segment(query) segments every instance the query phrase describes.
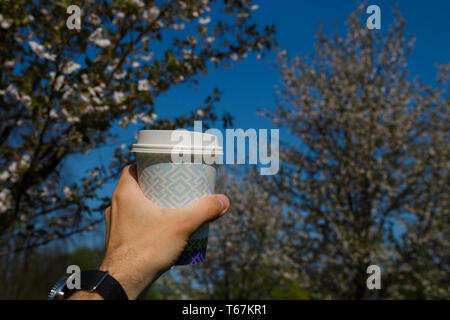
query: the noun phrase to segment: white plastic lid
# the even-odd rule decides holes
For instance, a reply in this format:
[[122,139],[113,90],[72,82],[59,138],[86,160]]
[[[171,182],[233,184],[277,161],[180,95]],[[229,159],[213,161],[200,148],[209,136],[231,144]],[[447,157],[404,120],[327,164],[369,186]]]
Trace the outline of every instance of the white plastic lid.
[[205,153],[210,154],[215,153],[213,154],[223,155],[223,148],[219,145],[218,136],[206,133],[183,130],[139,130],[137,143],[132,145],[131,152],[152,153],[161,153],[165,154],[174,152],[196,154],[201,154]]

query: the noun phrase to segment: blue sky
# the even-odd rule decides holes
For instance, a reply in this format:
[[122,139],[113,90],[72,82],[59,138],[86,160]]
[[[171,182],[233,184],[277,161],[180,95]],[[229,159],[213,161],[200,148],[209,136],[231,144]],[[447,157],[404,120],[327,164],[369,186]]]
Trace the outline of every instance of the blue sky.
[[[230,69],[212,69],[208,75],[200,78],[200,90],[194,90],[184,87],[178,87],[171,90],[164,96],[156,99],[157,110],[160,116],[169,116],[175,112],[182,113],[192,109],[201,104],[202,100],[215,86],[222,90],[221,101],[215,106],[218,113],[226,111],[231,112],[235,118],[234,127],[249,128],[269,127],[270,123],[265,119],[256,115],[257,109],[275,107],[274,85],[280,82],[277,72],[270,65],[274,58],[273,54],[261,61],[249,56],[243,63],[236,64]],[[287,49],[290,54],[313,52],[314,35],[317,30],[317,24],[319,20],[323,22],[327,31],[332,31],[334,21],[342,27],[348,14],[355,9],[359,1],[347,0],[336,1],[332,0],[298,1],[284,0],[280,1],[264,0],[259,2],[259,8],[255,13],[255,20],[260,24],[275,24],[277,31],[277,37],[281,48]],[[410,69],[412,74],[417,74],[426,82],[433,83],[436,75],[435,63],[448,61],[450,56],[450,38],[448,34],[449,26],[450,1],[444,0],[417,1],[409,0],[396,1],[399,8],[407,20],[407,33],[416,36],[415,49],[410,60]],[[387,28],[392,24],[391,1],[377,0],[369,3],[379,5],[381,9],[382,29]]]
[[[270,63],[274,62],[274,54],[269,54],[263,61],[250,56],[241,63],[234,64],[231,69],[213,69],[205,76],[199,76],[199,90],[183,85],[174,88],[155,100],[157,114],[161,117],[179,115],[194,110],[202,104],[204,98],[216,87],[222,92],[220,101],[215,105],[216,111],[219,115],[226,111],[231,113],[235,119],[233,126],[237,128],[272,128],[271,123],[263,117],[257,115],[257,109],[274,108],[276,104],[275,99],[274,86],[279,83],[279,76]],[[290,55],[298,53],[303,54],[313,52],[314,36],[317,30],[317,23],[321,20],[329,33],[333,28],[333,23],[337,23],[340,29],[344,27],[344,23],[348,14],[354,10],[361,1],[347,0],[316,0],[312,1],[282,0],[263,0],[258,2],[259,8],[254,14],[255,20],[259,25],[274,24],[277,31],[276,37],[282,49],[287,49]],[[449,20],[450,0],[401,0],[395,2],[407,21],[406,34],[416,36],[415,48],[409,62],[409,69],[412,76],[417,75],[425,82],[433,85],[436,75],[436,62],[449,62],[450,52]],[[381,28],[386,29],[392,24],[391,1],[381,0],[374,0],[367,3],[378,5],[381,9]],[[98,160],[99,153],[95,150],[88,156],[77,156],[68,163],[74,167],[75,171],[87,169]],[[133,142],[135,128],[120,131],[120,141]],[[114,188],[113,184],[104,187],[104,195],[110,195]],[[103,150],[104,161],[109,155],[108,150]],[[286,135],[286,131],[280,130],[280,140]]]

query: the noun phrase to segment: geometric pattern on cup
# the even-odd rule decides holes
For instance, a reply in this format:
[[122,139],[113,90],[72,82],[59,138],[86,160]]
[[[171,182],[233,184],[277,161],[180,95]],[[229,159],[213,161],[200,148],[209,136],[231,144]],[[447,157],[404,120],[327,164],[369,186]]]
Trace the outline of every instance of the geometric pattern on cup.
[[203,248],[203,249],[191,251],[183,251],[176,262],[175,265],[190,265],[200,263],[206,260],[206,248]]
[[160,206],[168,208],[176,208],[183,207],[194,201],[198,200],[204,196],[213,193],[213,188],[215,181],[215,176],[216,170],[212,166],[201,164],[186,164],[158,163],[143,168],[139,176],[139,185],[148,198]]
[[[139,186],[148,198],[160,206],[168,208],[176,208],[183,207],[194,201],[198,200],[204,196],[213,193],[216,176],[216,170],[214,166],[203,164],[190,163],[180,164],[175,164],[170,162],[170,157],[166,155],[156,154],[138,154],[136,158],[137,162]],[[192,251],[188,254],[183,251],[182,257],[178,262],[185,261],[177,264],[192,264],[201,262],[205,259],[206,253],[206,246],[197,254],[193,254]],[[205,223],[193,233],[189,239],[188,244],[192,241],[199,243],[196,240],[207,238],[209,233],[209,223]]]
[[202,239],[190,240],[189,240],[184,250],[186,251],[190,251],[199,250],[207,247],[208,238],[200,238]]

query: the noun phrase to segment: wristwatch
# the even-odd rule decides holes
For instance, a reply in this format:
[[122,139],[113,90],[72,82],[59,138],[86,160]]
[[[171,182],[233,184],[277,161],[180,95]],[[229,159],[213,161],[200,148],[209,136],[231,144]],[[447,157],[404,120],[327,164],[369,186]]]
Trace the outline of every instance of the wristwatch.
[[59,279],[51,289],[47,299],[50,300],[61,300],[66,299],[78,290],[80,290],[98,293],[105,300],[128,300],[128,297],[119,282],[110,275],[107,271],[91,270],[85,270],[80,272],[80,289],[69,289],[67,285],[68,280],[76,274],[66,275]]

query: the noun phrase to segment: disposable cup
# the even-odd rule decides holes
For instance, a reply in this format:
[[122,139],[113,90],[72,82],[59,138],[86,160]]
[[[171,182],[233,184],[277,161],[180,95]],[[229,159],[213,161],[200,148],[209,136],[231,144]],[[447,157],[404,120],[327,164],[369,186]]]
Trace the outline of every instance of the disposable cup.
[[[147,197],[159,206],[167,208],[180,208],[200,199],[206,195],[214,193],[217,164],[207,164],[212,162],[204,159],[212,154],[223,155],[222,147],[220,147],[216,136],[210,134],[198,132],[174,130],[140,130],[137,143],[133,145],[131,151],[136,153],[136,160],[139,186]],[[203,262],[206,258],[209,230],[209,223],[205,223],[194,232],[189,239],[187,245],[174,265],[189,265]],[[179,164],[180,155],[189,160]]]

